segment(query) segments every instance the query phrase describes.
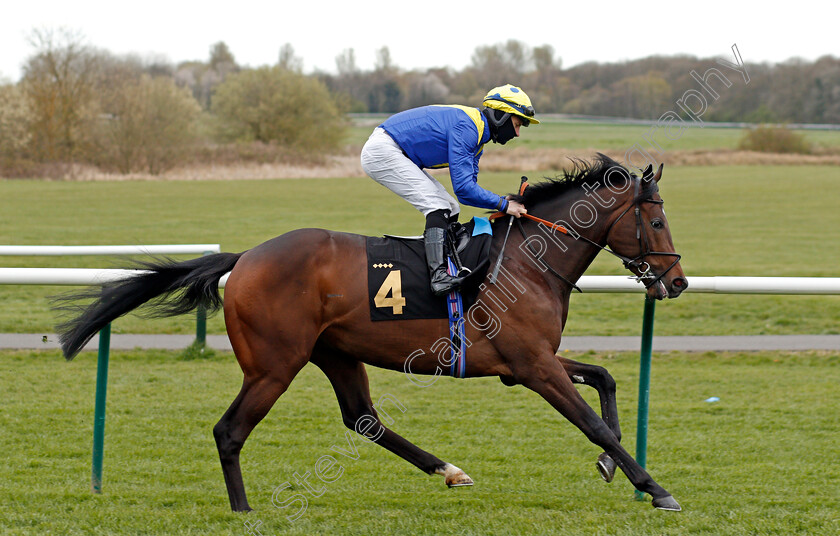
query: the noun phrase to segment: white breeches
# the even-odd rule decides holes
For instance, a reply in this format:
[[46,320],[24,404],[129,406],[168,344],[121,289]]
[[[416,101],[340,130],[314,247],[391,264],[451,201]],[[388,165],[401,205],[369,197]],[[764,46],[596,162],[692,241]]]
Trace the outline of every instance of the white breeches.
[[421,169],[406,156],[396,142],[381,128],[376,128],[363,147],[361,154],[361,165],[365,172],[374,180],[392,191],[410,203],[425,216],[434,211],[441,209],[448,210],[452,216],[460,213],[460,205],[433,176]]

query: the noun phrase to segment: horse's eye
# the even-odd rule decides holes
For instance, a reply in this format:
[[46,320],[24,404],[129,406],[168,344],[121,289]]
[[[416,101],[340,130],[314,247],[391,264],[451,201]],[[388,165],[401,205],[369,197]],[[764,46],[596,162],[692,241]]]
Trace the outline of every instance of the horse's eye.
[[663,228],[664,228],[664,224],[661,219],[656,218],[652,220],[651,221],[651,225],[655,230],[659,230]]

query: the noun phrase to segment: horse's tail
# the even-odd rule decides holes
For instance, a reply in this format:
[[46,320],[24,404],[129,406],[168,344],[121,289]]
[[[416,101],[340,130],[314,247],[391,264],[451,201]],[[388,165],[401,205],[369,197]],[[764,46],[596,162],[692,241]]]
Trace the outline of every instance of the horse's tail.
[[[156,298],[151,307],[150,316],[165,317],[188,313],[203,304],[210,311],[217,310],[224,304],[217,285],[222,276],[234,267],[243,253],[219,253],[181,262],[166,260],[154,262],[140,262],[138,267],[145,270],[139,274],[103,286],[59,297],[57,301],[68,305],[58,305],[54,308],[75,313],[74,317],[56,327],[65,359],[71,360],[97,332],[119,317]],[[85,305],[73,305],[77,300],[94,297],[94,302]]]

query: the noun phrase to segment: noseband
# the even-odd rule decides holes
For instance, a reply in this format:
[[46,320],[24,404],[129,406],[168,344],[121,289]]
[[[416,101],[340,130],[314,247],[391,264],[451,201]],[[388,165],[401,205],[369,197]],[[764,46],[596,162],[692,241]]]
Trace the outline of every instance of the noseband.
[[[626,268],[639,274],[632,278],[643,283],[646,289],[658,283],[681,259],[681,255],[676,253],[653,251],[641,218],[641,204],[647,202],[661,205],[665,201],[653,199],[653,195],[658,192],[658,184],[653,180],[650,185],[642,191],[641,186],[642,179],[637,179],[634,186],[634,202],[626,208],[610,225],[606,234],[607,242],[611,231],[618,221],[633,208],[636,221],[636,237],[639,242],[640,254],[632,258],[624,256],[588,238],[576,233],[576,237],[620,259]],[[520,219],[516,219],[518,226],[528,249],[552,274],[568,284],[575,290],[582,292],[580,288],[564,276],[555,270],[539,257],[538,253],[534,251]],[[650,256],[672,256],[676,258],[667,269],[657,276],[653,273],[650,265],[644,259]],[[529,214],[522,215],[566,235],[572,234],[564,227]]]

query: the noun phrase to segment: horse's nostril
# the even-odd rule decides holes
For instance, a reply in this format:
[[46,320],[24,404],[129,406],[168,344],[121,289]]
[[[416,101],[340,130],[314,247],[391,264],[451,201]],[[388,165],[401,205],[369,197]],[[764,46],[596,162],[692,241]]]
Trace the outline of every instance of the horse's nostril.
[[687,279],[680,277],[673,279],[672,286],[682,289],[685,289],[688,285]]

